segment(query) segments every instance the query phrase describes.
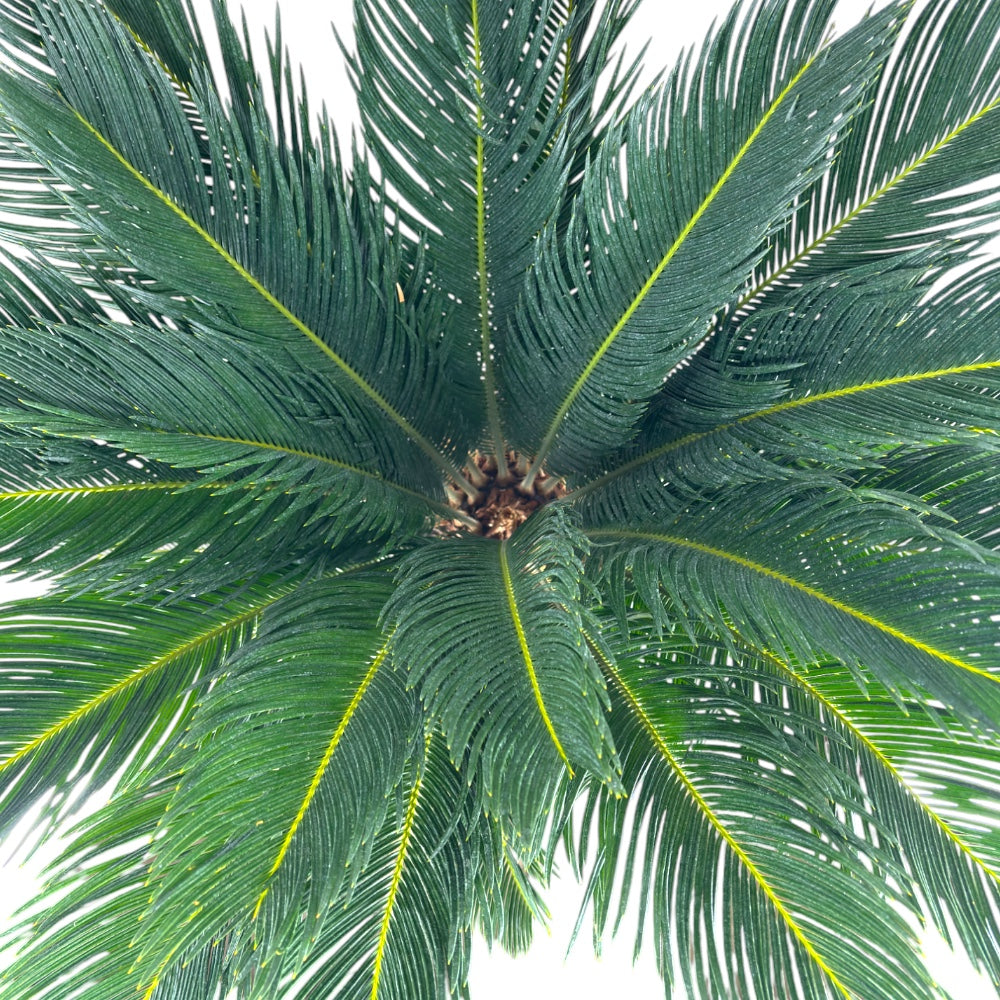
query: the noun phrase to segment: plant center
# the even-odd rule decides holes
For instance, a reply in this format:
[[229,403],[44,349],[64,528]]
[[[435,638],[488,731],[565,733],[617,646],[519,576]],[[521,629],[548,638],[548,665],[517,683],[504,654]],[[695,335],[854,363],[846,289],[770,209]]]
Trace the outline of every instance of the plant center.
[[474,478],[480,490],[475,500],[457,492],[453,493],[451,506],[476,520],[481,527],[481,533],[487,537],[506,539],[538,508],[568,492],[562,480],[547,476],[542,472],[536,476],[530,489],[525,489],[522,484],[528,468],[527,462],[515,453],[508,453],[508,475],[502,482],[499,478],[495,457],[476,452],[473,457],[479,475]]

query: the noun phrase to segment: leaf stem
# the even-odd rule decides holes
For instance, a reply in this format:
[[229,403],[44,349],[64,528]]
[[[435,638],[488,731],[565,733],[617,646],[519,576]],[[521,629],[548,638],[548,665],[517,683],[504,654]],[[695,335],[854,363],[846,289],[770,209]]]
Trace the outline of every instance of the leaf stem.
[[418,765],[413,785],[410,791],[401,837],[376,950],[371,993],[371,1000],[377,1000],[381,976],[381,971],[387,946],[390,924],[396,899],[401,882],[405,862],[414,827],[414,823],[424,775],[431,744],[431,731],[427,730],[425,734],[423,755]]
[[315,772],[299,809],[291,824],[279,850],[276,859],[266,877],[266,885],[257,900],[252,916],[253,921],[257,919],[263,903],[270,890],[272,880],[282,865],[297,831],[307,812],[344,734],[374,678],[388,656],[391,640],[391,635],[384,643],[374,658],[331,737],[322,759]]
[[479,24],[479,0],[472,0],[471,10],[474,54],[476,100],[476,194],[477,228],[476,234],[479,295],[481,370],[483,378],[488,425],[497,464],[497,477],[500,482],[506,482],[509,476],[506,460],[506,446],[500,420],[493,360],[488,266],[486,253],[485,150],[483,135],[485,121],[482,106],[482,53]]
[[575,777],[574,771],[557,735],[554,726],[546,708],[535,668],[520,615],[506,551],[507,540],[500,542],[499,557],[504,589],[508,600],[508,606],[532,689],[541,718],[559,756],[562,760],[571,779]]

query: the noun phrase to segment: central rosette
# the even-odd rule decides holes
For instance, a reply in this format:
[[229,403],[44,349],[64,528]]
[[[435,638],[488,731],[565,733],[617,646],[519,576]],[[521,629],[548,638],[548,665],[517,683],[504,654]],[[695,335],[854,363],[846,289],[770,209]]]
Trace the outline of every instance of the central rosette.
[[478,453],[473,454],[474,468],[466,467],[479,491],[473,500],[456,490],[450,491],[451,506],[475,519],[481,525],[481,533],[487,537],[506,539],[537,509],[552,500],[566,495],[568,491],[563,481],[540,472],[535,478],[530,488],[525,488],[523,484],[528,468],[527,460],[513,452],[508,452],[506,478],[499,478],[495,457]]

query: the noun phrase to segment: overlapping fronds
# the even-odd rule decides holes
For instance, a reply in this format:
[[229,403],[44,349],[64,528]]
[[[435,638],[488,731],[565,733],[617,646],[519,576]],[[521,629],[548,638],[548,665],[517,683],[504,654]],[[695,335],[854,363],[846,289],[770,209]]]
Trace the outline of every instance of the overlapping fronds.
[[[0,596],[0,830],[36,809],[42,836],[66,836],[42,890],[0,942],[19,950],[0,980],[0,1000],[430,1000],[466,996],[474,934],[516,953],[527,948],[564,848],[593,905],[595,942],[637,917],[636,953],[650,940],[666,984],[695,1000],[941,1000],[918,949],[921,926],[939,931],[1000,988],[1000,658],[1000,267],[983,246],[999,206],[1000,0],[890,0],[847,32],[833,31],[834,0],[745,0],[633,101],[640,67],[621,46],[638,0],[354,0],[355,46],[341,36],[363,123],[349,154],[305,98],[277,20],[260,59],[219,0],[202,26],[190,0],[0,0],[0,567],[48,587],[43,597]],[[82,792],[101,785],[110,799],[76,820]]]
[[[526,863],[516,851],[499,823],[480,824],[483,863],[480,868],[477,885],[477,914],[480,930],[488,946],[498,943],[510,954],[519,954],[527,951],[532,941],[536,923],[547,923],[549,915],[540,883],[548,881],[549,873],[545,871],[538,856]],[[569,803],[564,801],[554,811],[557,817],[570,816]],[[565,825],[555,818],[552,825],[557,832]]]
[[[793,678],[797,697],[828,717],[844,736],[839,745],[846,766],[856,766],[863,776],[865,787],[880,816],[891,817],[900,855],[923,909],[920,916],[932,920],[945,939],[961,941],[964,949],[994,980],[998,978],[998,941],[995,927],[981,916],[995,907],[1000,886],[995,825],[996,777],[1000,743],[969,732],[953,713],[916,702],[902,703],[867,674],[859,684],[857,677],[836,662],[826,661],[819,670],[805,670],[790,657],[779,657],[767,649],[753,649],[751,653]],[[950,926],[960,928],[954,937]]]
[[1000,604],[1000,564],[993,554],[955,533],[929,528],[890,496],[845,490],[795,491],[780,485],[742,489],[690,504],[679,516],[653,528],[596,528],[590,536],[609,545],[603,570],[613,591],[620,593],[630,577],[650,608],[661,607],[660,587],[684,614],[726,628],[730,623],[754,642],[768,645],[777,637],[782,647],[807,664],[832,655],[850,665],[865,665],[887,686],[904,694],[936,697],[995,732],[1000,698],[1000,646],[996,626],[982,611]]
[[[641,521],[682,506],[686,498],[722,486],[782,479],[817,482],[817,474],[839,482],[891,451],[961,442],[995,454],[1000,438],[1000,343],[988,318],[1000,293],[997,262],[985,258],[942,290],[916,289],[926,301],[916,302],[913,287],[927,260],[918,254],[887,273],[880,262],[850,269],[831,286],[808,284],[783,294],[779,305],[768,301],[744,321],[737,351],[723,358],[699,358],[678,374],[676,385],[660,397],[651,420],[635,447],[620,454],[618,464],[577,491],[578,500],[596,521]],[[806,329],[822,333],[802,348]]]
[[[148,870],[151,843],[174,788],[176,775],[168,776],[119,792],[113,806],[88,816],[71,830],[76,842],[51,868],[44,888],[61,899],[61,907],[47,911],[36,904],[19,915],[32,932],[32,941],[0,975],[1,995],[12,1000],[54,1000],[71,994],[85,1000],[135,1000],[138,984],[131,973],[132,945],[138,919],[149,901]],[[180,1000],[176,993],[163,992],[171,1000]],[[185,972],[177,968],[177,978],[186,978]]]
[[[969,4],[954,0],[935,0],[915,6],[897,46],[881,71],[870,102],[839,138],[836,157],[828,174],[803,197],[785,229],[774,237],[770,250],[737,305],[777,297],[804,282],[828,282],[844,270],[879,257],[885,264],[896,256],[921,247],[940,264],[954,257],[958,245],[964,254],[983,243],[1000,207],[992,189],[998,166],[998,138],[1000,134],[1000,11],[992,4]],[[961,63],[976,69],[967,76],[947,70]]]
[[388,591],[385,570],[377,574],[349,573],[303,587],[268,609],[254,638],[227,661],[225,674],[205,696],[177,751],[184,771],[161,827],[164,836],[150,868],[157,895],[138,932],[136,966],[148,985],[175,952],[197,951],[225,934],[232,952],[257,951],[259,965],[295,970],[315,944],[326,915],[343,892],[350,893],[366,864],[374,834],[384,823],[390,799],[421,729],[415,699],[404,690],[403,677],[392,669],[388,638],[377,629],[378,610]]
[[[885,733],[859,725],[852,711],[864,698],[848,672],[840,672],[840,691],[853,690],[846,702],[818,697],[809,684],[768,655],[681,630],[658,640],[649,625],[633,619],[632,654],[619,653],[617,666],[607,666],[615,704],[611,723],[635,755],[624,760],[626,785],[633,793],[627,801],[600,800],[595,830],[604,858],[614,859],[598,870],[592,886],[599,930],[610,919],[620,924],[632,892],[640,897],[640,942],[643,914],[650,913],[659,963],[666,977],[678,976],[691,998],[730,995],[736,982],[801,998],[862,996],[871,991],[896,998],[930,996],[933,992],[909,924],[870,902],[893,897],[900,908],[915,909],[915,884],[936,895],[961,925],[963,939],[976,941],[975,957],[996,972],[996,939],[982,924],[981,914],[996,904],[998,883],[964,852],[935,809],[920,801],[903,782],[880,746]],[[731,915],[750,909],[758,915],[752,936]],[[910,722],[891,701],[881,701],[881,717],[892,711],[903,728]],[[832,913],[851,913],[849,924],[830,917]]]
[[[2,368],[6,379],[0,386],[0,417],[8,427],[41,438],[41,447],[56,457],[87,455],[97,468],[88,472],[110,486],[123,480],[139,491],[144,485],[157,494],[157,507],[169,518],[172,500],[187,508],[188,525],[157,525],[158,546],[186,544],[188,554],[214,540],[221,518],[233,525],[230,538],[258,548],[261,540],[269,537],[272,556],[289,560],[305,545],[332,545],[347,536],[372,538],[410,530],[433,513],[448,512],[419,462],[394,482],[378,470],[392,467],[393,450],[374,448],[360,431],[361,415],[344,397],[332,397],[323,381],[309,376],[282,375],[259,351],[234,342],[222,357],[212,351],[208,332],[171,333],[130,326],[127,337],[118,326],[83,324],[11,331]],[[87,481],[70,475],[33,468],[29,460],[11,469],[4,499],[9,506],[40,498],[53,503],[86,493]],[[97,551],[120,547],[120,522],[110,521],[86,540]],[[200,515],[184,491],[197,490],[212,498]],[[112,490],[101,497],[104,511],[114,502]],[[259,555],[244,554],[240,562],[259,562]],[[210,508],[217,523],[206,520]]]
[[426,242],[431,281],[448,296],[448,337],[467,360],[479,359],[467,376],[485,392],[484,410],[493,448],[504,463],[506,431],[499,420],[496,373],[525,272],[532,264],[539,232],[559,218],[599,127],[631,87],[635,66],[619,74],[599,100],[596,87],[612,45],[634,11],[634,2],[613,0],[599,14],[593,0],[533,0],[508,7],[472,0],[446,5],[425,0],[382,0],[359,6],[356,30],[357,57],[351,64],[367,141],[385,178],[399,195],[401,216]]
[[[302,971],[303,984],[295,988],[302,1000],[321,1000],[332,995],[347,997],[424,997],[468,996],[469,925],[473,912],[473,876],[476,864],[474,826],[481,820],[467,794],[466,784],[455,770],[440,739],[428,734],[412,757],[395,802],[395,810],[373,841],[371,857],[346,905],[330,913],[317,944],[314,961]],[[273,996],[270,992],[247,996]]]
[[[119,21],[97,6],[74,4],[35,12],[38,40],[49,61],[43,68],[26,59],[5,76],[0,100],[13,131],[34,157],[50,165],[62,184],[52,196],[67,200],[79,225],[138,268],[136,296],[165,316],[209,326],[215,333],[276,347],[277,358],[288,352],[296,370],[322,370],[331,395],[342,398],[372,440],[394,442],[398,462],[414,447],[455,479],[461,478],[444,450],[413,425],[441,412],[429,403],[424,377],[435,369],[433,341],[415,338],[409,321],[415,311],[397,303],[398,249],[386,236],[369,200],[352,200],[343,188],[339,157],[317,146],[292,169],[267,118],[262,93],[245,58],[240,62],[234,32],[220,19],[234,93],[247,125],[243,129],[226,115],[220,98],[207,85],[192,95],[180,90]],[[107,86],[109,76],[138,81],[121,93]],[[10,13],[0,21],[0,38],[14,19]],[[373,433],[381,418],[387,418],[388,433]],[[248,106],[241,85],[257,98]],[[284,76],[278,76],[279,98],[283,98]]]
[[831,134],[844,127],[865,98],[869,80],[886,54],[898,11],[888,10],[829,45],[822,45],[829,5],[776,2],[736,8],[698,57],[673,74],[665,88],[643,99],[609,137],[588,172],[565,240],[552,234],[543,242],[526,287],[516,329],[502,366],[506,405],[518,414],[516,443],[536,460],[573,473],[592,466],[630,438],[647,403],[673,369],[707,335],[712,318],[748,280],[766,236],[784,223],[790,204],[829,162]]
[[441,541],[417,550],[402,563],[397,589],[386,610],[386,622],[395,628],[394,649],[397,662],[409,671],[427,707],[440,721],[450,752],[458,759],[467,751],[469,769],[480,776],[488,810],[513,817],[517,835],[533,848],[548,824],[546,807],[561,782],[583,767],[616,788],[616,758],[604,719],[606,692],[597,666],[581,632],[588,619],[581,605],[582,558],[586,550],[585,538],[563,508],[551,507],[508,540]]
[[[161,607],[84,597],[68,600],[53,597],[35,598],[28,607],[9,603],[0,612],[0,667],[3,719],[0,766],[0,816],[5,827],[15,821],[26,808],[54,788],[63,800],[83,774],[96,784],[106,782],[129,763],[134,771],[148,765],[150,756],[166,754],[190,716],[194,689],[215,679],[226,656],[249,638],[262,612],[279,600],[288,586],[261,584],[237,593],[218,593]],[[67,773],[65,760],[72,759],[75,766]],[[59,816],[58,799],[51,812]]]

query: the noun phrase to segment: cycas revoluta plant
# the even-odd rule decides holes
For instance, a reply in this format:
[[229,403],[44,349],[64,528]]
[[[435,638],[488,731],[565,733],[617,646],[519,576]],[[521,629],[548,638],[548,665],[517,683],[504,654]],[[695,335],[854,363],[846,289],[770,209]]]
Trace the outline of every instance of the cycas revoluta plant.
[[1000,2],[894,3],[837,37],[828,30],[834,0],[745,1],[657,86],[636,95],[636,66],[611,57],[635,0],[355,0],[356,54],[349,56],[367,151],[345,154],[302,95],[276,33],[264,68],[216,2],[224,69],[218,91],[204,39],[185,0],[0,0],[2,354],[0,358],[0,544],[17,571],[46,574],[49,594],[2,608],[2,822],[42,802],[44,831],[66,823],[76,783],[116,781],[111,804],[79,822],[45,892],[13,935],[24,947],[0,984],[2,999],[399,998],[466,995],[471,931],[516,952],[526,945],[561,844],[586,879],[600,937],[637,901],[664,977],[694,997],[935,998],[906,913],[936,924],[1000,984],[1000,852],[994,800],[1000,789],[1000,445],[1000,263],[977,251],[1000,210]]

